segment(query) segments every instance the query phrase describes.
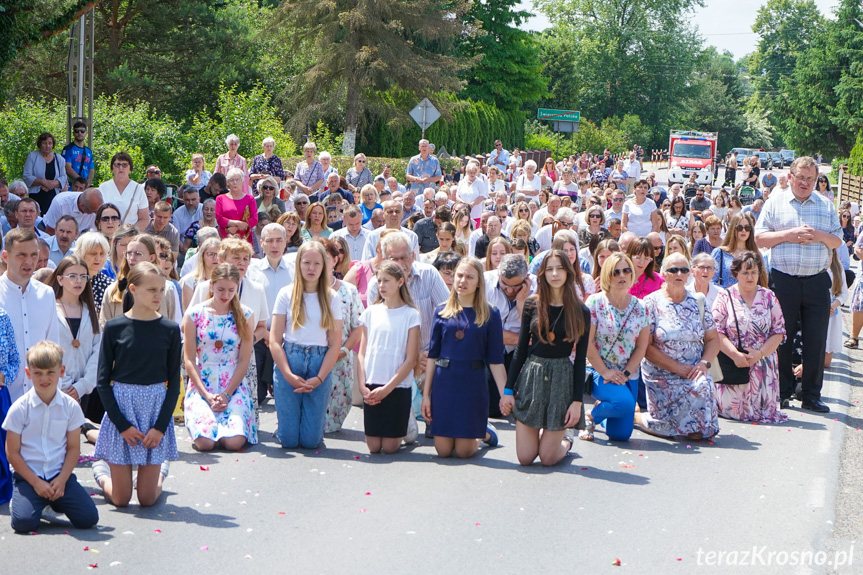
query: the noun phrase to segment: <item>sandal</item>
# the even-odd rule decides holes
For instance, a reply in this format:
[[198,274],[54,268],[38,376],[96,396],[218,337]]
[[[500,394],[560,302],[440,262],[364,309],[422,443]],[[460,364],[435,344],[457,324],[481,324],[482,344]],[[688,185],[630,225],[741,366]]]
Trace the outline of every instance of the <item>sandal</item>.
[[858,338],[850,338],[844,342],[843,347],[855,349],[853,348],[858,348]]
[[595,421],[591,418],[592,419],[585,418],[585,429],[579,431],[578,438],[584,441],[593,441],[594,439]]

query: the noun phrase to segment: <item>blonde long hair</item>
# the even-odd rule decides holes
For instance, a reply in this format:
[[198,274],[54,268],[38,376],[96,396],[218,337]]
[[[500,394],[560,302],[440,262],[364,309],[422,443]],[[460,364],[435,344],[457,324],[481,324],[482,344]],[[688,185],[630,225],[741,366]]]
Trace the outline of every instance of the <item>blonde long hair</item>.
[[[239,297],[239,290],[233,297],[229,304],[230,309],[236,326],[239,337],[244,341],[250,341],[252,338],[252,330],[245,316]],[[233,282],[237,285],[238,291],[241,281],[239,271],[235,265],[226,263],[220,263],[214,267],[210,275],[209,296],[213,298],[213,286],[217,281],[225,279]]]
[[[321,322],[320,327],[329,330],[335,328],[335,322],[332,310],[330,306],[330,299],[333,293],[330,288],[326,271],[326,260],[327,254],[323,245],[317,241],[310,241],[302,244],[297,252],[297,267],[301,266],[302,259],[305,253],[315,250],[320,255],[322,264],[321,273],[318,279],[316,289],[321,310]],[[291,314],[291,324],[292,330],[298,329],[304,325],[306,321],[304,298],[304,281],[302,277],[302,272],[298,270],[295,276],[292,289]]]
[[[458,269],[464,266],[472,266],[478,275],[478,284],[473,299],[473,307],[475,314],[475,323],[478,327],[484,325],[490,318],[490,310],[486,298],[486,293],[483,264],[476,257],[463,257],[456,267],[456,274]],[[453,288],[447,301],[443,309],[440,313],[441,318],[450,318],[455,317],[464,309],[459,301],[457,291]]]

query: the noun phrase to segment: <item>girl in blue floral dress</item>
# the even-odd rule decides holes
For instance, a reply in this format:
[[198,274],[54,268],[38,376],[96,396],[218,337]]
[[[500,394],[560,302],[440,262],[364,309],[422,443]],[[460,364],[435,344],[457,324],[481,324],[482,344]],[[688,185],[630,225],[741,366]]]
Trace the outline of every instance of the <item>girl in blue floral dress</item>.
[[[9,392],[5,385],[7,381],[13,381],[17,376],[20,366],[20,359],[17,349],[14,331],[10,318],[4,309],[0,307],[0,372],[2,376],[0,380],[0,423],[4,420],[12,402]],[[0,448],[0,506],[11,499],[13,488],[12,474],[7,460],[5,448]],[[0,428],[0,440],[5,447],[6,432]]]
[[215,267],[210,277],[210,299],[190,308],[183,320],[185,364],[190,381],[184,400],[185,424],[198,450],[207,451],[220,446],[227,450],[240,450],[247,442],[257,444],[257,428],[251,391],[245,378],[250,360],[253,343],[252,327],[256,324],[252,311],[240,303],[238,293],[240,278],[238,269],[231,264],[223,263]]

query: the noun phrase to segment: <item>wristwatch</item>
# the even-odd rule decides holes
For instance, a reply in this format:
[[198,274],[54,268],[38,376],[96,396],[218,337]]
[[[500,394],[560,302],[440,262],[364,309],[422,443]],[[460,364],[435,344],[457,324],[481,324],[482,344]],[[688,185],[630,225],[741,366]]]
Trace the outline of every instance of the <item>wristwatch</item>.
[[706,360],[702,360],[698,363],[704,363],[709,370],[712,366],[711,362],[710,362]]
[[631,373],[629,370],[625,369],[624,368],[623,373],[628,379],[631,375]]

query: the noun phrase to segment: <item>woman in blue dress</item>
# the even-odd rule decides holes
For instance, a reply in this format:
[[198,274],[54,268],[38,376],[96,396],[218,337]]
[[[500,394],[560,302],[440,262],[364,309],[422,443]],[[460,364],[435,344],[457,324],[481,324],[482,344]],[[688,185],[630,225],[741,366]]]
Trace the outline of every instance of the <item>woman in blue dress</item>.
[[485,373],[488,366],[502,396],[506,380],[502,324],[499,312],[486,303],[483,265],[477,258],[469,257],[461,260],[455,271],[453,287],[448,301],[437,309],[433,325],[423,395],[422,409],[423,417],[430,423],[437,453],[442,457],[457,456],[464,459],[476,453],[480,439],[492,447],[497,445],[497,433],[488,423],[489,392]]
[[[11,321],[6,311],[0,308],[0,373],[3,377],[0,381],[0,422],[4,421],[11,404],[11,397],[5,382],[11,382],[17,377],[20,366],[20,360],[17,348],[15,336]],[[0,448],[0,505],[11,500],[13,488],[12,475],[6,455],[5,445],[6,437],[5,430],[0,429],[0,440],[2,444]]]

